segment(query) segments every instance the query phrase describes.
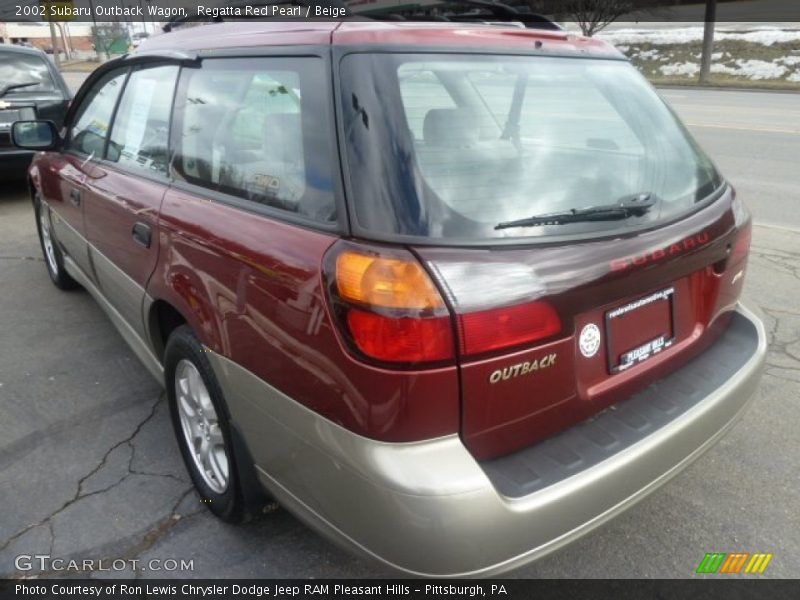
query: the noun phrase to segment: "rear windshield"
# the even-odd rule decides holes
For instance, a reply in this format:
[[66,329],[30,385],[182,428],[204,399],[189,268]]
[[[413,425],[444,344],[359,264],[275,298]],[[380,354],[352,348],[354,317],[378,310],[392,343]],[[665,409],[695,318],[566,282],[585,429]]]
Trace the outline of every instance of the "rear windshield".
[[37,56],[29,55],[13,52],[0,52],[0,93],[8,86],[13,86],[17,84],[32,83],[33,85],[8,90],[5,96],[41,91],[55,91],[56,89],[47,65],[44,59]]
[[[681,216],[711,196],[722,183],[713,165],[655,91],[627,62],[614,60],[463,54],[350,54],[342,62],[342,100],[350,189],[358,228],[382,236],[416,236],[447,241],[610,233],[617,230],[642,228]],[[498,228],[497,224],[540,215],[615,204],[634,197],[647,197],[653,205],[647,213],[623,219]]]

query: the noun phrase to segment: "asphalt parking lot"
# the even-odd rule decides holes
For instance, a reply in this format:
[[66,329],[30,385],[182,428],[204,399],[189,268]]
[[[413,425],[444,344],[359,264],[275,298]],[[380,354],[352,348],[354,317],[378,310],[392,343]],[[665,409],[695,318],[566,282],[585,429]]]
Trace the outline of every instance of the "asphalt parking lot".
[[[163,394],[89,295],[82,291],[60,293],[48,279],[36,237],[32,212],[24,187],[0,184],[0,491],[0,577],[32,575],[15,568],[17,555],[47,554],[64,559],[128,559],[193,560],[193,571],[124,571],[119,575],[149,577],[382,577],[390,574],[329,544],[279,507],[244,526],[225,525],[211,516],[193,492],[173,438]],[[751,410],[723,440],[687,470],[632,509],[572,545],[510,574],[516,577],[591,577],[614,578],[691,577],[706,552],[770,552],[775,554],[764,577],[797,577],[800,572],[800,427],[800,178],[797,173],[800,132],[790,124],[800,123],[798,96],[667,90],[668,97],[751,206],[756,222],[745,296],[763,311],[771,342],[767,371]],[[107,578],[111,573],[94,570],[87,575]]]

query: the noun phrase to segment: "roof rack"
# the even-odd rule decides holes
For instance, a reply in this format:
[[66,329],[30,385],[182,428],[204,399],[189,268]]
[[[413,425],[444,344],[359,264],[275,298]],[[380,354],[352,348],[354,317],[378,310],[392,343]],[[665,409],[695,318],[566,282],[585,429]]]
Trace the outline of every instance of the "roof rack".
[[389,12],[369,17],[378,20],[387,20],[469,22],[475,22],[489,24],[497,24],[520,25],[527,28],[561,31],[563,27],[546,17],[535,13],[523,12],[511,6],[495,0],[458,0],[458,4],[469,6],[472,10],[460,13],[449,10],[445,6],[445,12],[438,12],[440,7],[430,6],[414,12],[402,11],[396,13]]
[[[529,28],[560,31],[562,27],[548,18],[538,14],[520,11],[513,7],[495,0],[458,0],[458,4],[470,6],[471,11],[459,13],[450,9],[445,12],[438,12],[439,7],[433,7],[409,13],[405,11],[394,12],[388,11],[379,15],[357,15],[367,19],[393,21],[435,21],[514,25]],[[323,6],[348,10],[345,0],[265,0],[257,1],[235,0],[219,5],[228,8],[263,7],[288,4],[306,7]],[[169,32],[184,24],[198,22],[222,22],[229,19],[222,16],[212,16],[200,15],[196,12],[185,17],[178,17],[171,20],[162,27],[163,32]],[[234,19],[259,18],[253,17],[238,16]],[[429,12],[432,8],[435,12]]]

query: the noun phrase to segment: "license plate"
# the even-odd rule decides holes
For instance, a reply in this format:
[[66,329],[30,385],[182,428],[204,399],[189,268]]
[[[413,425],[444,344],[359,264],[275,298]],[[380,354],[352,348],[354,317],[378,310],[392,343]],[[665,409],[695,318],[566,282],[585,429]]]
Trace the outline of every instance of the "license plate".
[[611,374],[620,372],[645,361],[671,346],[675,340],[675,287],[670,287],[653,293],[606,312],[607,351],[609,370]]

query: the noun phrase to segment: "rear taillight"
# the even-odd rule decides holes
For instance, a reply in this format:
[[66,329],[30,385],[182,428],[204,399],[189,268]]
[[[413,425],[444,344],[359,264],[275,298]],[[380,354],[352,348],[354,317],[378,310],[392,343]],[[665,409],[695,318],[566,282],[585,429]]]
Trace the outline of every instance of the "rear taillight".
[[745,224],[742,225],[733,242],[728,263],[734,265],[745,259],[749,253],[752,235],[752,222],[748,220]]
[[734,218],[734,224],[737,230],[734,239],[730,242],[728,256],[716,266],[715,264],[715,271],[720,274],[731,265],[736,265],[742,261],[748,256],[750,248],[752,232],[752,220],[749,212],[741,199],[737,197],[735,190],[731,187],[732,199],[731,208]]
[[[430,275],[411,253],[405,250],[364,245],[340,240],[329,252],[325,260],[325,273],[334,316],[351,350],[361,357],[383,363],[412,366],[452,363],[456,356],[456,340],[448,307]],[[459,356],[471,358],[525,346],[553,337],[562,332],[562,323],[553,306],[546,301],[539,300],[495,308],[465,309],[455,306]],[[458,287],[447,281],[441,283],[451,292]],[[460,275],[470,277],[468,268]]]
[[404,250],[380,248],[339,241],[326,257],[326,273],[334,314],[351,348],[364,357],[386,363],[413,365],[448,362],[455,358],[455,348],[449,312],[438,290],[424,269],[411,253]]
[[551,337],[561,331],[561,322],[559,316],[551,305],[543,300],[501,308],[486,310],[458,315],[458,331],[462,355],[477,355],[505,348],[527,344]]

